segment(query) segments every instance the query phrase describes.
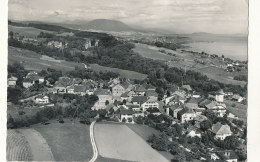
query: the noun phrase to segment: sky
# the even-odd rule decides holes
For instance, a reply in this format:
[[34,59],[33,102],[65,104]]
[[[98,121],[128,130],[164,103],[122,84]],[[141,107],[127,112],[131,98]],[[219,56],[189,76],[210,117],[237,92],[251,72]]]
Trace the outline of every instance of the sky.
[[223,34],[247,34],[248,12],[248,0],[9,0],[9,5],[8,18],[11,20],[34,21],[63,22],[67,22],[77,20],[85,20],[87,21],[95,19],[109,19],[118,20],[133,26],[140,26],[146,28],[155,28],[167,30],[176,33],[182,33],[205,32]]

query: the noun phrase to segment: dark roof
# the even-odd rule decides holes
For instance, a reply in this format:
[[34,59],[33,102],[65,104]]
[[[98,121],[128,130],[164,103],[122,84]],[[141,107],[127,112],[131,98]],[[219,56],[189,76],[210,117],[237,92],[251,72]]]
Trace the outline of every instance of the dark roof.
[[129,97],[128,94],[130,92],[126,92],[122,94],[121,93],[121,97]]
[[192,87],[191,89],[190,85],[183,85],[182,88],[187,90],[188,91],[192,91]]
[[146,90],[142,85],[138,85],[135,87],[135,91],[138,92],[146,92]]
[[93,93],[96,95],[111,95],[111,93],[109,89],[98,89]]
[[217,156],[218,154],[221,159],[227,161],[225,160],[234,159],[238,159],[238,157],[235,153],[234,151],[230,150],[226,151],[218,151],[217,154]]
[[204,107],[213,101],[206,99],[205,99],[201,101],[197,104],[201,107]]
[[194,111],[192,109],[188,108],[183,108],[183,109],[178,112],[178,113],[180,116],[186,113],[194,113]]
[[31,84],[32,80],[30,78],[26,78],[22,81],[25,82],[30,82]]
[[86,86],[84,85],[74,85],[74,92],[86,92]]
[[131,115],[135,113],[132,109],[124,109],[120,108],[120,114],[123,115]]
[[148,97],[144,96],[135,96],[132,98],[132,102],[137,102],[140,103],[138,102],[142,103],[146,102],[148,99]]
[[148,90],[145,92],[146,96],[150,97],[148,96],[151,96],[158,97],[158,93],[153,90]]

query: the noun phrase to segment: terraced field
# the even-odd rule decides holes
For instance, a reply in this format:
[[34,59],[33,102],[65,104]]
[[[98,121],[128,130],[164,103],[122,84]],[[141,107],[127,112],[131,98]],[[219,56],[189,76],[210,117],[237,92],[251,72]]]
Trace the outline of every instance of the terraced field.
[[8,130],[7,133],[7,138],[6,142],[7,146],[6,151],[6,159],[9,161],[32,161],[33,159],[33,158],[29,144],[26,139],[19,131],[15,130]]

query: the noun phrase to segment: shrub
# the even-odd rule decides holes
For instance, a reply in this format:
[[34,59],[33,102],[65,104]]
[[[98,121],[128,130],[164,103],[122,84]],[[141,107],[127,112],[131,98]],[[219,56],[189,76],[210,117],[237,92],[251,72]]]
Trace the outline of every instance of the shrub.
[[234,103],[233,102],[231,106],[233,107],[236,107],[236,104]]
[[41,123],[45,125],[46,125],[49,120],[47,117],[42,117],[41,119]]

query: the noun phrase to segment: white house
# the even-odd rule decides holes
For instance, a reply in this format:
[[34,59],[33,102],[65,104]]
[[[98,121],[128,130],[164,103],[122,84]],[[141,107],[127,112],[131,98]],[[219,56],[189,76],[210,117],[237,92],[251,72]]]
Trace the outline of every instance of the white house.
[[224,100],[224,96],[225,94],[222,89],[220,90],[216,93],[215,98],[217,102],[223,102]]
[[187,122],[193,120],[196,116],[196,114],[192,109],[188,108],[183,108],[182,110],[178,112],[177,117],[181,122],[182,123]]
[[16,83],[18,79],[17,77],[11,76],[12,77],[8,78],[8,87],[12,87],[16,86]]
[[232,100],[240,103],[241,102],[243,101],[243,97],[239,96],[241,95],[236,94],[232,96]]
[[151,98],[149,99],[145,102],[142,104],[141,105],[141,106],[143,110],[144,111],[145,111],[149,108],[158,108],[159,110],[159,103],[157,102],[158,101],[153,98]]
[[197,130],[190,130],[187,135],[187,137],[192,137],[192,138],[197,136],[197,137],[201,138],[201,133]]
[[215,139],[218,139],[223,140],[227,137],[232,135],[232,133],[229,126],[226,124],[227,125],[223,125],[219,122],[217,123],[212,126],[212,130],[211,130],[215,135]]
[[127,91],[125,89],[121,84],[117,84],[113,86],[112,89],[112,95],[115,96],[120,96]]
[[35,97],[35,103],[42,104],[48,104],[49,102],[49,97],[45,95],[46,96],[42,95],[39,95]]

